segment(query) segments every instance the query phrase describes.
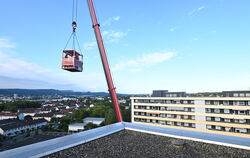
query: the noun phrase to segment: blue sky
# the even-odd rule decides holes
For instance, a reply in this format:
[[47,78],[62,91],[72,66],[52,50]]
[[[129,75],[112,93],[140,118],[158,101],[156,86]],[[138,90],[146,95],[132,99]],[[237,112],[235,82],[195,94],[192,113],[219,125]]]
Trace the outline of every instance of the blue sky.
[[[171,91],[183,91],[192,92],[234,90],[245,90],[250,88],[250,24],[249,20],[250,10],[250,2],[246,0],[178,0],[174,1],[166,0],[125,0],[94,0],[94,2],[111,68],[117,91],[121,93],[150,93],[155,89],[167,89]],[[0,2],[0,88],[49,88],[91,91],[107,91],[107,87],[99,54],[96,44],[86,0],[78,0],[78,24],[77,33],[84,56],[84,71],[80,73],[72,73],[61,70],[61,53],[71,32],[72,0],[44,0],[40,1],[28,0],[9,0]]]

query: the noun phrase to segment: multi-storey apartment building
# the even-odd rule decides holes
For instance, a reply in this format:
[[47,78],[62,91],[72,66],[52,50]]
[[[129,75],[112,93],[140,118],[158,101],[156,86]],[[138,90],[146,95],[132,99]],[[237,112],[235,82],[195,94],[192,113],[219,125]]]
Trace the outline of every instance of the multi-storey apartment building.
[[[163,97],[161,93],[158,92],[151,97],[131,97],[132,109],[132,122],[137,123],[160,126],[165,127],[170,127],[182,129],[186,129],[196,131],[201,131],[213,133],[223,134],[246,137],[250,137],[250,91],[228,91],[222,92],[219,96],[215,97],[187,97],[189,96],[182,92],[181,93],[177,92],[176,95],[172,92],[165,91],[165,97]],[[157,94],[159,94],[162,96],[157,97]],[[171,95],[167,94],[170,93]]]

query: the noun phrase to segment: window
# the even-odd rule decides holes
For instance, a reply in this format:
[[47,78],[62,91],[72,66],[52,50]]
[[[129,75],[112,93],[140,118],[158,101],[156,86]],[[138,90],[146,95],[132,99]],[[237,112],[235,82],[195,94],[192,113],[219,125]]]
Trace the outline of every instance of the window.
[[250,97],[250,93],[246,93],[246,97]]
[[214,109],[215,114],[216,113],[220,113],[220,109]]
[[211,117],[207,117],[207,121],[211,121]]
[[245,102],[243,101],[239,101],[239,105],[245,105]]
[[225,127],[225,131],[229,132],[231,129],[231,127]]
[[165,125],[165,121],[159,121],[160,124]]
[[220,118],[219,117],[215,117],[215,121],[219,122],[220,120]]
[[244,93],[240,93],[239,95],[240,97],[244,97],[245,96]]
[[229,101],[223,101],[224,106],[225,105],[229,105]]
[[177,97],[177,94],[170,94],[170,97]]
[[166,104],[171,104],[171,101],[170,100],[166,100]]
[[234,93],[233,95],[234,97],[238,97],[240,95],[238,93]]
[[212,128],[211,125],[207,125],[207,129],[211,129]]
[[230,113],[230,110],[228,109],[224,109],[224,113]]
[[234,105],[238,105],[238,101],[234,101],[233,104]]
[[220,126],[216,126],[215,129],[217,130],[221,130],[221,127]]
[[207,108],[206,107],[206,112],[210,113],[211,111],[211,109]]
[[240,118],[239,123],[246,123],[246,120],[242,119],[241,120]]
[[239,111],[239,114],[245,114],[245,111],[241,111],[243,110]]

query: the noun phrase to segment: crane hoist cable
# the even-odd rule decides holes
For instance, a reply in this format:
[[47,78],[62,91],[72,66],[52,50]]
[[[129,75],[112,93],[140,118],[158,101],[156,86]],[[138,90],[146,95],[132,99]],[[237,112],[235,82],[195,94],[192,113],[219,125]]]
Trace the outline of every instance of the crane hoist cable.
[[[76,34],[77,22],[77,0],[71,0],[73,1],[72,10],[72,32],[70,36],[62,53],[62,69],[73,72],[81,72],[82,70],[83,63],[82,60],[83,57],[80,45]],[[70,49],[66,50],[67,47],[72,38],[72,49]],[[78,47],[78,52],[76,46],[76,44]]]
[[[77,24],[77,6],[78,2],[77,1],[79,0],[72,0],[72,4],[73,2],[72,7],[72,32],[70,36],[67,41],[66,46],[65,44],[64,50],[66,49],[68,45],[72,38],[72,49],[74,50],[78,49],[76,48],[78,47],[80,53],[82,56],[82,52],[79,42],[76,32]],[[76,46],[77,44],[77,47]]]

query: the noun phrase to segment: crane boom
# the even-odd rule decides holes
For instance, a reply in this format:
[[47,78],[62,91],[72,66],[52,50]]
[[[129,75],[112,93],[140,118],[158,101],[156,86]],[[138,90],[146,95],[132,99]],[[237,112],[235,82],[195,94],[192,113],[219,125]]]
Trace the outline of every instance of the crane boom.
[[112,77],[109,66],[107,58],[105,49],[102,38],[100,30],[100,26],[97,20],[97,19],[94,7],[92,0],[87,0],[91,17],[93,25],[93,30],[94,28],[95,35],[97,42],[101,58],[103,67],[104,69],[106,79],[111,97],[115,109],[116,115],[118,122],[123,122],[122,117],[119,105],[118,100],[116,93],[116,91],[113,82]]

